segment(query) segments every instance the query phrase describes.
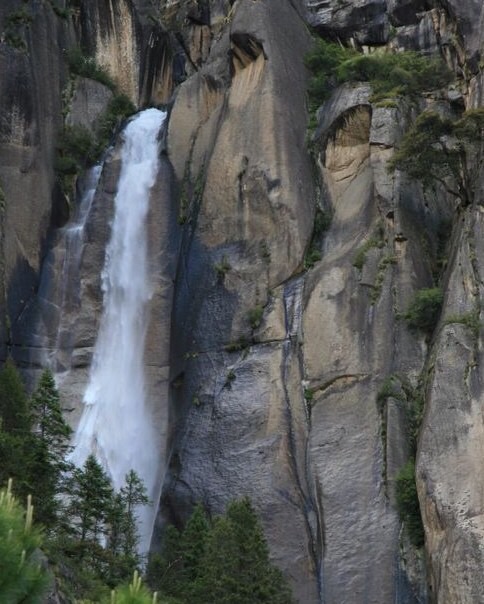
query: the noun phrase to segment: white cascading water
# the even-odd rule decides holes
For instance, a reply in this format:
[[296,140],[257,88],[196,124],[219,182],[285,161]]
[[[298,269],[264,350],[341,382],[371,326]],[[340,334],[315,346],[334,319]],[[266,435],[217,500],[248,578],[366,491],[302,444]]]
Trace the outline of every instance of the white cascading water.
[[50,367],[59,381],[60,373],[69,372],[72,349],[73,328],[69,319],[70,313],[65,310],[79,305],[79,275],[81,256],[84,244],[84,232],[85,228],[102,170],[102,164],[98,164],[90,169],[86,175],[80,201],[73,220],[60,231],[60,236],[63,241],[64,249],[64,254],[61,260],[62,264],[59,282],[62,289],[59,302],[60,316],[54,347],[45,365]]
[[[82,466],[89,454],[93,453],[111,477],[114,488],[118,490],[124,483],[125,475],[133,468],[143,481],[151,500],[156,503],[159,489],[158,480],[159,449],[157,434],[145,398],[144,351],[147,322],[146,309],[152,294],[148,264],[147,225],[150,191],[155,182],[159,165],[158,134],[167,114],[156,109],[148,109],[137,115],[125,128],[121,170],[115,202],[114,216],[110,241],[107,247],[102,279],[103,285],[103,311],[93,357],[88,385],[84,397],[84,409],[75,437],[71,459],[78,466]],[[140,551],[145,552],[149,546],[156,511],[154,506],[146,506],[139,511],[140,529]]]

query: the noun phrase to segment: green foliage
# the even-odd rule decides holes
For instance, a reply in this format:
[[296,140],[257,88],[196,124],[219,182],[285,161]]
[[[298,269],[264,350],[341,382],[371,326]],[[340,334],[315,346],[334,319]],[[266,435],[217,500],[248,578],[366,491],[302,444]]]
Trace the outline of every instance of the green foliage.
[[31,423],[28,401],[22,381],[18,372],[13,362],[9,358],[0,371],[0,407],[1,429],[6,432],[13,434],[18,434],[22,435],[30,431]]
[[12,495],[11,486],[11,481],[9,481],[8,489],[0,491],[0,601],[6,604],[14,603],[37,604],[42,603],[48,582],[47,572],[41,567],[38,550],[42,543],[41,532],[32,524],[33,508],[29,497],[26,512]]
[[11,360],[7,360],[0,372],[0,458],[2,462],[0,466],[0,484],[5,484],[9,478],[14,478],[14,494],[24,500],[33,490],[33,486],[39,470],[38,458],[39,444],[31,432],[32,423],[28,400],[20,376]]
[[413,300],[406,311],[403,316],[410,328],[420,330],[427,334],[431,334],[437,324],[442,306],[443,300],[443,292],[441,288],[424,288],[417,292]]
[[384,255],[380,260],[378,264],[376,277],[374,285],[370,297],[371,304],[375,304],[380,297],[385,276],[386,269],[391,265],[397,264],[397,257],[393,255]]
[[242,337],[242,338],[239,339],[235,341],[231,342],[224,346],[224,350],[227,352],[236,352],[245,350],[250,346],[250,342],[246,339]]
[[16,26],[22,26],[29,25],[32,21],[32,17],[31,13],[27,11],[25,7],[21,7],[21,8],[7,15],[5,19],[5,23],[7,27]]
[[64,522],[59,526],[58,535],[51,543],[49,552],[62,569],[60,575],[66,578],[66,590],[73,601],[81,598],[99,601],[100,597],[118,584],[126,582],[141,565],[142,561],[138,552],[139,537],[137,531],[137,511],[139,507],[148,503],[145,487],[136,473],[132,470],[125,476],[125,483],[118,494],[114,492],[109,478],[93,455],[87,458],[83,467],[74,469],[65,489],[67,502]]
[[482,325],[480,319],[480,314],[478,310],[474,310],[460,315],[451,315],[445,320],[445,324],[462,324],[470,330],[474,336],[478,336]]
[[72,74],[95,80],[103,84],[114,91],[115,89],[115,84],[105,70],[97,64],[94,58],[84,55],[80,48],[73,48],[68,50],[67,54],[68,66]]
[[461,200],[465,206],[474,200],[478,172],[482,159],[482,143],[484,128],[484,108],[466,111],[461,118],[454,121],[429,110],[421,114],[403,138],[399,149],[389,163],[389,171],[397,169],[404,171],[410,178],[421,182],[424,187],[430,187],[439,182],[447,192]]
[[[14,490],[21,498],[32,492],[37,500],[36,518],[45,526],[44,550],[52,567],[56,569],[58,582],[70,601],[86,598],[98,602],[115,585],[126,582],[142,564],[138,551],[137,510],[148,503],[145,487],[134,471],[129,472],[119,493],[114,493],[109,478],[93,456],[88,457],[83,468],[74,468],[65,459],[70,449],[69,442],[71,430],[63,418],[59,395],[51,371],[44,371],[30,400],[26,396],[20,377],[13,363],[8,360],[0,372],[0,483],[6,483],[10,476],[15,477]],[[2,525],[0,528],[0,602],[38,602],[34,599],[16,600],[2,599]],[[2,521],[2,512],[0,508],[0,526]]]
[[400,381],[397,376],[391,375],[386,377],[379,389],[377,395],[377,404],[380,412],[382,412],[388,398],[394,398],[400,400],[402,400],[404,397],[401,386]]
[[304,258],[304,270],[308,270],[314,266],[318,262],[322,259],[322,255],[320,251],[311,246],[310,246]]
[[96,154],[98,159],[102,152],[108,145],[114,132],[120,127],[123,121],[137,111],[134,105],[126,95],[118,94],[111,99],[104,114],[100,117],[98,127],[96,133]]
[[33,419],[34,429],[34,433],[38,434],[39,438],[48,444],[50,457],[53,463],[59,464],[62,469],[64,466],[64,459],[70,449],[69,442],[72,434],[72,430],[63,417],[60,401],[60,396],[56,386],[54,378],[50,370],[46,369],[42,374],[36,389],[33,394],[31,400],[31,411]]
[[264,307],[258,303],[254,308],[250,309],[247,316],[249,322],[252,329],[258,328],[261,324],[264,311]]
[[376,227],[374,232],[372,236],[358,249],[352,263],[354,267],[361,271],[363,267],[366,262],[366,258],[367,254],[371,249],[378,248],[382,248],[384,245],[384,232],[382,224],[379,223]]
[[112,500],[114,495],[110,480],[93,454],[88,456],[83,468],[75,468],[68,485],[69,504],[67,511],[75,535],[80,547],[80,559],[90,555],[89,550],[92,545],[98,543],[101,537],[106,538],[108,533],[107,522]]
[[314,392],[313,390],[309,388],[305,388],[304,391],[304,395],[305,401],[309,404],[311,404],[313,402],[314,398]]
[[58,3],[54,0],[49,0],[49,3],[53,10],[55,14],[59,17],[63,19],[67,19],[70,15],[70,12],[68,8],[63,8],[57,4]]
[[331,223],[331,215],[318,207],[316,209],[313,227],[313,231],[309,247],[304,258],[304,268],[307,270],[322,258],[320,250],[324,234],[328,229]]
[[124,120],[135,112],[136,108],[125,95],[116,95],[109,102],[105,112],[99,117],[95,133],[90,132],[86,127],[79,125],[65,126],[59,138],[57,146],[57,155],[55,163],[55,169],[63,191],[68,195],[73,192],[75,178],[78,173],[99,161],[103,152],[108,145],[114,132],[118,129]]
[[214,269],[219,279],[223,279],[223,278],[227,272],[231,269],[231,266],[226,255],[223,255],[220,261],[220,262],[214,264]]
[[310,103],[310,109],[314,110],[328,97],[332,90],[339,83],[338,74],[338,70],[341,64],[356,55],[356,51],[344,47],[340,44],[329,42],[321,38],[317,38],[314,42],[313,46],[309,52],[305,55],[305,64],[312,75],[308,88],[308,92]]
[[[112,592],[109,598],[102,600],[101,604],[155,604],[158,602],[156,595],[152,595],[142,583],[141,578],[136,570],[132,582],[128,585],[124,585],[117,588]],[[163,604],[163,602],[158,603]]]
[[362,54],[338,44],[318,38],[305,58],[305,63],[312,75],[308,89],[310,109],[312,112],[326,100],[333,89],[344,82],[369,82],[373,91],[372,101],[380,102],[385,99],[408,95],[416,95],[428,90],[440,88],[450,82],[451,74],[442,61],[435,59],[429,59],[414,52],[389,53],[377,52],[370,54]]
[[409,460],[401,469],[397,475],[396,480],[396,498],[397,508],[401,519],[405,524],[410,540],[415,547],[422,547],[424,543],[424,533],[420,510],[416,485],[415,472],[415,465],[413,460]]
[[54,167],[63,191],[68,194],[73,192],[75,178],[78,173],[96,162],[98,158],[98,148],[95,138],[87,128],[79,125],[67,126],[66,125],[60,136],[57,146],[57,154]]
[[270,564],[268,547],[253,507],[248,499],[230,503],[225,515],[210,522],[201,507],[197,506],[185,529],[181,534],[173,527],[167,530],[163,554],[150,560],[148,571],[148,581],[153,589],[159,589],[163,595],[171,597],[175,601],[199,604],[290,604],[292,600],[288,586],[279,570]]
[[227,373],[225,382],[224,387],[230,389],[232,388],[232,384],[235,380],[236,379],[236,375],[234,371],[232,369]]
[[380,52],[367,55],[359,54],[350,57],[338,66],[337,75],[339,82],[354,81],[366,81],[370,83],[373,91],[372,101],[379,101],[388,97],[392,98],[400,96],[415,96],[426,91],[438,89],[450,83],[452,76],[450,71],[440,59],[430,59],[415,52],[385,53]]

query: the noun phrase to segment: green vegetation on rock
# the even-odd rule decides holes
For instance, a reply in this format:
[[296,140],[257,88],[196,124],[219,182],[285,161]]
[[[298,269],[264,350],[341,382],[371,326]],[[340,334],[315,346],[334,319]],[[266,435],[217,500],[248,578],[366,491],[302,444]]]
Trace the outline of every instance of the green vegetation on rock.
[[404,96],[415,96],[425,91],[441,88],[451,81],[451,73],[440,59],[430,59],[415,52],[375,52],[371,54],[363,54],[337,43],[318,38],[314,41],[312,49],[306,54],[305,63],[311,74],[308,90],[309,100],[309,109],[312,114],[329,96],[336,87],[346,82],[369,82],[373,92],[372,101],[382,103]]
[[376,226],[374,231],[370,238],[361,246],[358,249],[352,263],[354,267],[361,271],[363,268],[366,262],[367,253],[372,249],[377,248],[382,248],[384,245],[384,231],[383,226],[380,221]]
[[55,163],[55,168],[62,190],[67,194],[72,194],[76,177],[82,171],[99,161],[103,152],[110,142],[114,132],[118,129],[124,120],[136,111],[135,105],[124,95],[116,95],[110,101],[105,111],[98,119],[94,132],[89,131],[86,127],[79,125],[70,126],[66,125],[60,135],[57,146],[57,155]]
[[482,143],[484,131],[484,107],[467,111],[458,119],[454,120],[444,117],[433,111],[424,111],[405,135],[398,150],[388,165],[391,172],[397,169],[404,171],[410,178],[421,182],[424,187],[430,187],[439,184],[450,194],[460,199],[464,207],[473,202],[478,182],[479,168],[482,163],[483,156]]
[[67,58],[70,71],[75,75],[81,76],[95,80],[110,88],[114,92],[116,87],[106,70],[97,64],[94,58],[85,55],[80,48],[72,48],[67,51]]
[[419,330],[427,334],[431,334],[436,327],[441,311],[443,300],[443,292],[441,288],[424,288],[416,292],[415,296],[403,316],[410,328]]
[[304,258],[304,268],[307,270],[313,267],[315,263],[321,260],[322,256],[320,249],[321,249],[322,242],[325,232],[329,229],[331,222],[331,216],[329,212],[324,211],[318,207],[316,209],[311,240],[307,251]]
[[424,531],[421,517],[415,478],[415,464],[412,458],[402,468],[396,476],[396,499],[397,507],[401,519],[405,524],[411,543],[416,547],[422,547],[424,543]]
[[423,545],[424,533],[415,481],[415,461],[417,442],[423,411],[423,405],[422,386],[414,389],[408,380],[396,374],[391,374],[384,380],[377,394],[377,405],[381,418],[381,433],[383,453],[383,466],[382,473],[385,484],[387,483],[387,423],[388,419],[387,410],[388,400],[393,399],[399,407],[404,409],[407,429],[407,438],[410,456],[407,462],[398,472],[395,479],[395,495],[398,512],[401,520],[404,524],[411,542],[417,549]]
[[256,329],[261,325],[262,319],[264,312],[264,308],[261,304],[257,304],[254,308],[250,309],[247,315],[248,320],[252,329]]

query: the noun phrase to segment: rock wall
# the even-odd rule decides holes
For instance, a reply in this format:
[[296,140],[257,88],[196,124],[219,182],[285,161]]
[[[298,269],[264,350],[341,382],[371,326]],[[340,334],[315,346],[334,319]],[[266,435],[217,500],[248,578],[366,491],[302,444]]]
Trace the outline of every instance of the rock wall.
[[[62,299],[64,241],[56,223],[55,144],[64,119],[90,126],[112,94],[97,82],[78,79],[65,106],[69,77],[64,49],[79,46],[96,58],[138,106],[169,101],[169,120],[159,178],[152,195],[149,238],[155,287],[145,355],[151,402],[156,406],[166,472],[153,548],[160,546],[166,521],[183,522],[199,500],[215,515],[233,498],[249,495],[260,515],[274,561],[287,574],[299,603],[401,604],[479,602],[482,597],[483,498],[481,493],[482,403],[480,323],[473,329],[455,318],[481,312],[482,216],[479,189],[475,205],[461,210],[440,190],[426,192],[399,173],[389,175],[386,164],[419,110],[433,105],[448,113],[482,105],[482,5],[476,0],[462,4],[451,0],[282,0],[130,1],[103,3],[85,0],[64,19],[46,1],[6,1],[0,8],[0,81],[1,289],[0,359],[10,352],[32,377],[62,340],[57,359],[65,373],[60,384],[64,398],[77,410],[86,381],[101,307],[100,277],[119,168],[118,146],[108,156],[87,224],[84,253],[66,305]],[[309,24],[320,34],[372,52],[381,47],[443,55],[458,80],[437,99],[427,95],[414,104],[404,100],[385,106],[372,103],[369,85],[341,85],[318,111],[318,127],[310,142],[307,137],[306,74],[303,58],[310,45]],[[395,478],[410,456],[409,415],[414,391],[424,393],[425,411],[418,444],[417,482],[426,538],[424,553],[410,546],[395,507]],[[443,248],[442,231],[451,222],[447,267],[441,278],[446,296],[439,326],[430,339],[409,330],[401,317],[418,289],[431,286]],[[325,233],[313,238],[314,223],[323,215],[332,219]],[[11,15],[25,5],[32,19],[12,25]],[[381,393],[389,378],[399,391],[383,400]]]

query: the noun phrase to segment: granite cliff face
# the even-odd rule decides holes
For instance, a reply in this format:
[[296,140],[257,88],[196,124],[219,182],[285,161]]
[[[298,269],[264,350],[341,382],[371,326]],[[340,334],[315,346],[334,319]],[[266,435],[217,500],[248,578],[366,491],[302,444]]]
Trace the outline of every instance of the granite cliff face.
[[[481,185],[472,204],[463,209],[442,190],[426,192],[402,173],[389,174],[386,164],[419,111],[431,107],[450,114],[482,105],[483,9],[479,1],[429,0],[238,0],[81,2],[62,18],[49,2],[8,0],[0,8],[0,99],[1,271],[1,358],[11,353],[30,380],[54,354],[63,395],[76,410],[69,416],[75,426],[90,364],[101,305],[101,277],[119,168],[119,143],[108,153],[86,225],[84,250],[72,282],[66,282],[65,199],[57,188],[54,170],[55,145],[63,121],[90,126],[106,107],[113,93],[100,83],[69,75],[65,49],[80,46],[106,68],[117,85],[138,107],[168,102],[170,117],[164,137],[160,175],[152,194],[149,234],[154,290],[145,355],[150,403],[158,414],[165,474],[153,547],[159,547],[166,521],[184,521],[199,500],[214,514],[220,513],[229,500],[248,494],[260,515],[274,560],[290,580],[298,603],[478,603],[483,597],[482,401],[480,305],[483,269]],[[341,85],[318,111],[318,123],[308,151],[305,54],[311,45],[308,24],[318,34],[370,52],[382,46],[442,56],[457,77],[447,90],[411,102],[373,103],[369,84]],[[425,550],[414,549],[396,512],[395,479],[410,456],[409,415],[416,391],[425,403],[417,450],[416,478],[425,532]],[[430,338],[411,331],[401,317],[419,289],[432,286],[438,270],[445,296],[440,321]],[[470,313],[480,318],[475,329],[456,319]],[[332,218],[324,234],[313,227],[322,215]],[[24,5],[30,16],[24,23],[11,17]],[[384,399],[381,394],[390,378],[393,392]]]

